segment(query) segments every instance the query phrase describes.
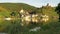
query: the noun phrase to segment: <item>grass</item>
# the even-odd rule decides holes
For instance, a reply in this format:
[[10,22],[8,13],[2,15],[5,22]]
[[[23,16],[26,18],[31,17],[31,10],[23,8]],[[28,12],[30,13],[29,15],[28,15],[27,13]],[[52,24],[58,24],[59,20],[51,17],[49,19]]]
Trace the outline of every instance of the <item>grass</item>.
[[22,26],[18,23],[10,25],[12,26],[8,28],[11,28],[7,31],[12,34],[18,34],[16,33],[21,34],[60,34],[60,22],[56,22],[58,23],[52,23],[44,25],[38,26],[42,28],[41,29],[37,31],[29,32],[30,29],[36,27],[37,27],[37,25],[35,26],[31,25],[33,26],[30,26],[30,28],[26,26]]
[[[20,25],[21,21],[17,19],[18,20],[15,20],[12,24],[12,21],[1,21],[0,24],[0,32],[3,31],[1,32],[6,32],[10,34],[60,34],[60,22],[51,22],[47,24],[31,24],[27,26],[22,26]],[[30,28],[31,29],[37,27],[41,27],[41,29],[37,31],[29,32]]]

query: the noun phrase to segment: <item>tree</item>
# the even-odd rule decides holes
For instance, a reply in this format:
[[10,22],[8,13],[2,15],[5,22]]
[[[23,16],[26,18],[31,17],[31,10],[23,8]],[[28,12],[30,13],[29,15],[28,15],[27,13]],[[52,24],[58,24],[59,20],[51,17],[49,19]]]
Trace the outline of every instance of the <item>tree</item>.
[[12,11],[11,16],[15,16],[15,12],[13,12]]
[[59,14],[59,23],[60,21],[60,3],[59,3],[55,10],[57,11],[57,14]]

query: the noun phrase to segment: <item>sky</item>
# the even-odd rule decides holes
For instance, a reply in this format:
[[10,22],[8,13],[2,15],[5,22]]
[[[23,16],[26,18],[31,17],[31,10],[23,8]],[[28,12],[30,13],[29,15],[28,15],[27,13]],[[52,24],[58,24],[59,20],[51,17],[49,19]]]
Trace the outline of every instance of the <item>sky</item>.
[[60,0],[0,0],[0,3],[24,3],[37,7],[46,6],[47,4],[48,2],[49,4],[50,5],[54,7],[57,6],[60,1]]

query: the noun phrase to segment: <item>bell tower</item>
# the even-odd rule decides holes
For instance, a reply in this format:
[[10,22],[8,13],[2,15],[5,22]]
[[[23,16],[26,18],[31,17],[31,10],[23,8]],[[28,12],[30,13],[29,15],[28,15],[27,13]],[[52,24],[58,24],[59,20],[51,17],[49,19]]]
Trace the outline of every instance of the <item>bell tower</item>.
[[49,6],[49,3],[47,3],[47,6]]

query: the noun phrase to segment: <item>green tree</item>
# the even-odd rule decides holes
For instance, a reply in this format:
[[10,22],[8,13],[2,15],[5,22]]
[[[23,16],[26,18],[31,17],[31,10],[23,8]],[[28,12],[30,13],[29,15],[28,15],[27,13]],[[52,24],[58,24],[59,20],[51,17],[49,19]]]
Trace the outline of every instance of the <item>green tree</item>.
[[13,12],[12,11],[11,16],[15,16],[15,12]]
[[55,10],[56,10],[59,15],[59,23],[60,21],[60,3],[59,3]]

